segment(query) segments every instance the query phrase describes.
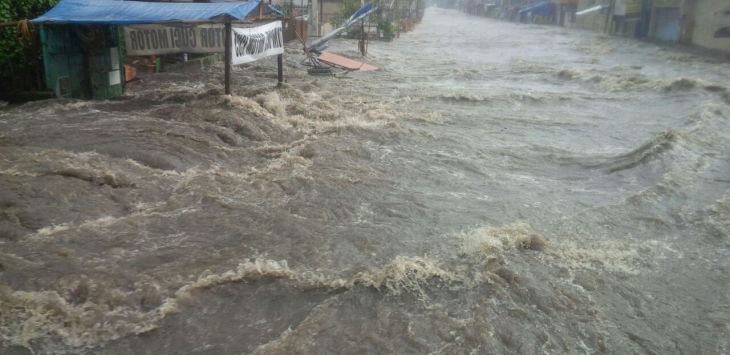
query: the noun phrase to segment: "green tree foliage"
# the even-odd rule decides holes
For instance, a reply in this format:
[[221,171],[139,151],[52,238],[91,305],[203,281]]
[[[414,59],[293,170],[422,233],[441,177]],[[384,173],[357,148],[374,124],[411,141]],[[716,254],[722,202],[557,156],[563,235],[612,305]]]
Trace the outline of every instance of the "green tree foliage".
[[382,16],[382,14],[379,10],[378,13],[374,16],[374,20],[377,25],[378,30],[383,34],[383,39],[387,40],[391,40],[395,38],[396,30],[395,26],[392,23]]
[[292,13],[293,13],[294,5],[292,1],[291,1],[284,3],[282,7],[282,11],[286,17],[291,17]]
[[[343,0],[337,13],[331,18],[330,23],[335,27],[342,25],[348,18],[358,10],[359,10],[362,5],[360,0]],[[382,10],[378,10],[376,13],[370,16],[370,20],[375,22],[378,29],[383,34],[383,38],[387,40],[395,38],[396,30],[395,26],[382,15]],[[359,29],[354,27],[353,31],[356,35],[357,38],[359,35]]]
[[[0,27],[0,79],[3,83],[3,87],[8,90],[32,88],[35,82],[31,79],[38,70],[40,54],[36,33],[27,33],[25,37],[19,27],[14,25]],[[34,18],[44,13],[60,0],[0,0],[0,22],[9,22]]]
[[338,27],[344,23],[348,18],[358,10],[359,10],[362,5],[360,0],[343,0],[340,6],[339,12],[332,17],[330,22],[334,28]]

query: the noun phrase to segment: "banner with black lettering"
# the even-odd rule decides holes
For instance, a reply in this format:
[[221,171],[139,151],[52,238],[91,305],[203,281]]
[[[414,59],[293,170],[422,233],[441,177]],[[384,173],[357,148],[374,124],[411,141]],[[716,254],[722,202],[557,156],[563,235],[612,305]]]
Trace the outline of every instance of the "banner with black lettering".
[[224,52],[225,33],[223,24],[208,24],[206,25],[137,25],[124,27],[124,35],[127,54],[140,56],[179,53],[209,53]]
[[251,62],[268,56],[282,54],[284,54],[282,26],[280,21],[275,21],[261,26],[246,28],[233,28],[233,34],[232,39],[233,43],[232,50],[232,64],[236,65]]

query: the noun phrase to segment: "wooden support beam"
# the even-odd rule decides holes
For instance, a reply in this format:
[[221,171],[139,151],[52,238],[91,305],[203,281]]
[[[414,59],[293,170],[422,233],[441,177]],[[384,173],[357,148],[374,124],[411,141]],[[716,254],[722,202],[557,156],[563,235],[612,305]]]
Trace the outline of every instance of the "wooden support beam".
[[225,86],[225,94],[230,96],[231,92],[231,73],[232,51],[232,27],[229,19],[225,24],[225,60],[224,67],[225,72],[224,76]]
[[265,13],[264,11],[266,6],[264,2],[260,2],[258,7],[257,20],[259,20],[263,19]]
[[16,26],[22,21],[10,21],[8,22],[0,22],[0,27],[7,27],[12,26]]

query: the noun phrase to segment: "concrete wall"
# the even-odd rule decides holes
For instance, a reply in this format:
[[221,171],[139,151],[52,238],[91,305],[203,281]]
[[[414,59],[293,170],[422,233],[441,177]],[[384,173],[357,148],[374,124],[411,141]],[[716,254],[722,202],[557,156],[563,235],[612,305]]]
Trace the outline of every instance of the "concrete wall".
[[308,20],[309,26],[308,33],[314,36],[320,36],[320,8],[322,5],[321,0],[309,0],[310,4],[309,11],[309,16]]
[[[607,9],[599,11],[576,17],[576,27],[591,30],[598,32],[602,32],[605,31],[606,21],[606,15]],[[579,0],[578,2],[577,11],[579,11],[590,8],[597,5],[604,5],[608,8],[609,0]]]
[[725,15],[725,11],[730,10],[730,1],[726,0],[696,0],[694,11],[695,15],[694,28],[692,32],[692,41],[695,45],[707,48],[728,51],[730,51],[730,38],[714,38],[715,32],[724,27],[730,27],[730,15]]
[[333,16],[335,16],[340,10],[341,2],[337,1],[322,1],[322,18],[320,19],[321,23],[325,24],[329,24]]

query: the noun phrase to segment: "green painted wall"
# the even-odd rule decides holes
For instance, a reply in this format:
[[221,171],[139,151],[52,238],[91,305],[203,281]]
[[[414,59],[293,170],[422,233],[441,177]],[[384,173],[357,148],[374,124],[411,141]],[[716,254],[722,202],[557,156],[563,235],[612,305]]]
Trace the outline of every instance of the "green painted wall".
[[74,98],[95,99],[106,99],[119,96],[123,93],[122,82],[122,59],[119,49],[120,40],[117,26],[82,26],[60,25],[44,25],[41,29],[41,40],[46,84],[48,88],[58,91],[59,78],[64,78],[63,82],[67,83],[69,96]]

